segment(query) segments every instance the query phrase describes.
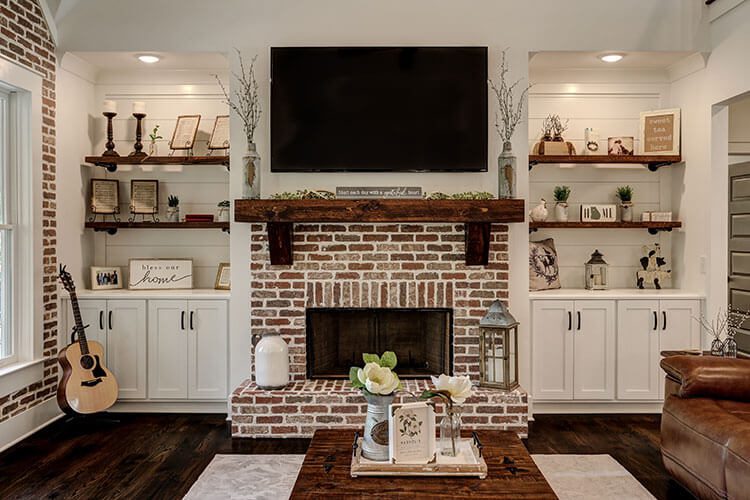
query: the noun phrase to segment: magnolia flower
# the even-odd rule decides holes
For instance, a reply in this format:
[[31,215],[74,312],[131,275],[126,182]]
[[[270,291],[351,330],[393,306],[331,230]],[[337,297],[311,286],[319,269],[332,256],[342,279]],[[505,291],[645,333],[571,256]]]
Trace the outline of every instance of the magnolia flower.
[[371,362],[366,364],[364,368],[357,369],[357,377],[364,386],[368,392],[378,395],[388,395],[394,392],[397,388],[399,384],[399,380],[395,373],[388,367],[382,367],[377,363]]
[[472,394],[472,387],[471,382],[468,376],[454,376],[450,377],[442,373],[439,377],[431,377],[433,383],[437,391],[444,391],[448,393],[453,403],[460,405]]

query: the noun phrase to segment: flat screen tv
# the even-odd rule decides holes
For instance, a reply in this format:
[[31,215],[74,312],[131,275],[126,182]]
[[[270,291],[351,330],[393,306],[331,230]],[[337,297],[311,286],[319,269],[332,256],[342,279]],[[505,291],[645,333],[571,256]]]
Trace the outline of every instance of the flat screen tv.
[[488,158],[487,47],[285,47],[271,49],[271,171],[276,172],[342,171],[358,172],[396,171],[486,171]]

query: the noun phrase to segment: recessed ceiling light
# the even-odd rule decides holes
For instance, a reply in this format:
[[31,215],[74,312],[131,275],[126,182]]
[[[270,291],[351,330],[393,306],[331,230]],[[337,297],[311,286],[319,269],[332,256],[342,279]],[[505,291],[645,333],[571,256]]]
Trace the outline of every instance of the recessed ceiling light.
[[141,62],[148,64],[152,64],[156,63],[160,61],[160,57],[153,55],[139,55],[138,58]]
[[606,54],[599,56],[600,57],[598,58],[604,62],[610,63],[614,63],[618,62],[623,59],[624,56],[621,54]]

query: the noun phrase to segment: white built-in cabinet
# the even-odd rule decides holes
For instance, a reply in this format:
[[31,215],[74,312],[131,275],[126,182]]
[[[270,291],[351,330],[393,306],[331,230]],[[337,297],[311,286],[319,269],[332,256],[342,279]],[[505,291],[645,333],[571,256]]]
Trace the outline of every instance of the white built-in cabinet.
[[[105,364],[116,377],[119,387],[118,402],[171,402],[175,403],[225,401],[228,394],[228,304],[226,299],[117,299],[79,298],[79,306],[87,337],[101,343],[105,349]],[[74,321],[69,300],[65,299],[61,307],[68,338],[62,339],[61,345],[68,344]]]
[[701,313],[701,299],[561,299],[532,300],[532,392],[534,401],[549,402],[617,402],[645,402],[663,400],[664,376],[659,366],[661,350],[700,349],[700,328],[695,320]]

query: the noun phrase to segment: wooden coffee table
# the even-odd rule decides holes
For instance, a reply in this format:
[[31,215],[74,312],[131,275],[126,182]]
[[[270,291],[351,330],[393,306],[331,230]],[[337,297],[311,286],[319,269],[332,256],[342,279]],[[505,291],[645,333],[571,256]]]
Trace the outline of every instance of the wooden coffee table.
[[491,499],[557,499],[555,494],[533,461],[516,433],[509,431],[477,431],[483,446],[483,455],[488,467],[488,476],[484,479],[461,477],[364,477],[352,478],[350,472],[355,430],[316,430],[307,452],[290,498],[299,499],[367,498],[456,499],[465,497]]

